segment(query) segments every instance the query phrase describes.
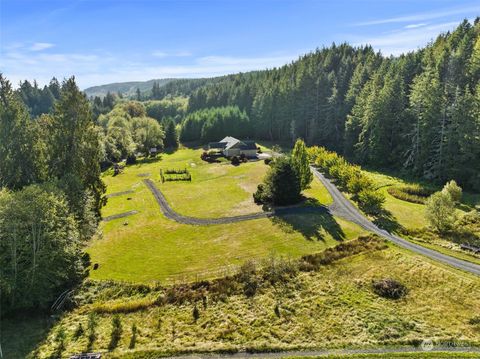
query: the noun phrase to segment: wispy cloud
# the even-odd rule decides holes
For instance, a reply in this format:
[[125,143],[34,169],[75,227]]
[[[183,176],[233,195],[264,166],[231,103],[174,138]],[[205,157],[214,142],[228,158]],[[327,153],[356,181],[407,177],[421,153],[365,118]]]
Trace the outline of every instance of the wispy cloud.
[[384,55],[397,55],[418,49],[420,47],[424,46],[430,41],[436,38],[441,32],[445,32],[453,29],[458,26],[458,22],[446,22],[446,23],[424,26],[417,26],[392,32],[385,33],[374,36],[361,37],[356,35],[350,37],[356,47],[357,46],[368,44],[378,50],[381,50]]
[[416,22],[437,19],[444,18],[450,16],[456,15],[460,15],[464,14],[466,16],[471,17],[472,13],[480,13],[480,5],[471,6],[434,11],[408,15],[368,21],[361,22],[354,25],[360,26],[379,25],[384,24],[399,23]]
[[157,50],[152,52],[152,56],[156,57],[157,58],[178,57],[187,57],[192,56],[192,53],[188,51],[179,51],[171,52],[159,51]]
[[404,28],[407,29],[413,29],[426,26],[427,25],[429,24],[426,23],[419,23],[415,24],[410,24],[405,26]]
[[[189,52],[184,51],[158,52],[156,57],[141,56],[130,58],[117,54],[95,52],[91,53],[73,53],[57,51],[53,52],[31,51],[30,46],[10,46],[2,55],[0,59],[0,67],[8,79],[16,86],[20,81],[27,79],[31,80],[36,79],[39,84],[46,84],[54,76],[60,79],[74,75],[82,88],[112,82],[135,81],[172,77],[179,78],[189,78],[217,76],[254,70],[259,70],[281,66],[297,58],[301,52],[288,54],[282,53],[270,54],[266,56],[226,56],[216,55],[195,57]],[[180,64],[174,57],[187,57]],[[162,60],[170,56],[172,60]],[[161,64],[158,59],[162,59]]]
[[33,52],[40,51],[41,51],[54,47],[55,45],[51,43],[41,42],[37,42],[30,46],[29,49],[31,51],[35,51]]

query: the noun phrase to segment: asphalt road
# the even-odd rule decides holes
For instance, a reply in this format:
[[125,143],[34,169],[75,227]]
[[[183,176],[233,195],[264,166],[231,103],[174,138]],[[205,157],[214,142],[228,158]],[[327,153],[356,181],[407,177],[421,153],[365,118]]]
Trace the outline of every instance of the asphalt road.
[[332,213],[353,222],[370,231],[394,243],[399,246],[437,261],[474,274],[480,277],[480,265],[452,257],[408,241],[379,228],[363,215],[338,189],[334,184],[317,170],[311,166],[312,172],[324,185],[332,197],[334,202],[329,208]]

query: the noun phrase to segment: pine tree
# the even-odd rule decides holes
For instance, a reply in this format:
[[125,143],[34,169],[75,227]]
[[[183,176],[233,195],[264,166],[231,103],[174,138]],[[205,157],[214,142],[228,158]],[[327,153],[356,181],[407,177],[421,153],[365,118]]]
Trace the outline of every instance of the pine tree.
[[50,126],[50,133],[51,137],[48,142],[51,148],[49,169],[52,177],[62,181],[74,213],[80,218],[84,215],[85,207],[85,195],[89,194],[93,196],[93,208],[98,215],[103,202],[102,196],[105,191],[105,186],[100,177],[100,163],[102,159],[102,154],[100,140],[100,134],[93,121],[89,104],[83,92],[81,92],[75,82],[75,78],[73,77],[63,82],[60,99],[55,107]]
[[29,117],[29,113],[17,95],[13,90],[9,81],[0,74],[0,187],[4,186],[11,189],[18,189],[42,179],[42,175],[44,165],[39,143],[34,132],[34,127]]
[[300,181],[301,190],[304,190],[308,188],[313,179],[313,175],[310,169],[309,159],[306,147],[304,141],[298,138],[292,152],[292,165],[298,173]]
[[165,135],[164,144],[166,148],[177,148],[178,146],[178,138],[175,123],[172,119],[169,119],[164,127],[165,129]]

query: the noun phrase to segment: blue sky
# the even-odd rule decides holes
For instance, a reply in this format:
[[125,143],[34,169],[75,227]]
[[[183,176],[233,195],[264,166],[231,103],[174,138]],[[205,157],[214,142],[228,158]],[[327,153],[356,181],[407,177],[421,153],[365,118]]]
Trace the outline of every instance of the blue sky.
[[81,88],[107,83],[171,77],[205,77],[280,66],[316,48],[346,41],[354,45],[369,44],[386,55],[409,51],[425,45],[439,33],[453,29],[465,18],[472,20],[480,14],[479,1],[415,0],[324,1],[282,0],[79,0],[0,0],[0,71],[16,85],[22,79],[36,80],[41,84],[47,83],[53,75],[60,79],[75,75]]

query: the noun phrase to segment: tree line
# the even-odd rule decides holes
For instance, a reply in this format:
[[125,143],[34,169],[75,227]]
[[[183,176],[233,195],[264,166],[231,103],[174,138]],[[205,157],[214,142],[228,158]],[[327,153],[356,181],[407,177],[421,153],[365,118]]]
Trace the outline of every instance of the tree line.
[[82,249],[85,243],[95,233],[104,197],[105,187],[100,177],[100,163],[102,159],[102,135],[93,120],[89,101],[79,89],[73,77],[64,81],[59,87],[58,98],[50,111],[32,119],[31,110],[23,103],[21,91],[14,91],[10,83],[0,73],[0,297],[2,312],[16,309],[37,308],[46,308],[50,302],[64,290],[69,288],[84,275],[88,260],[83,254]]
[[[454,31],[441,34],[425,48],[396,57],[385,57],[368,46],[355,48],[347,44],[336,45],[313,52],[288,65],[270,70],[237,74],[219,78],[196,89],[189,97],[188,112],[193,113],[207,108],[236,106],[249,117],[251,124],[249,137],[274,141],[293,141],[300,136],[309,145],[320,145],[342,154],[350,160],[360,164],[393,169],[441,183],[454,177],[463,187],[480,190],[480,24],[478,17],[473,24],[465,20]],[[202,139],[201,132],[196,131],[196,139]],[[191,126],[190,120],[184,120],[184,126]]]

